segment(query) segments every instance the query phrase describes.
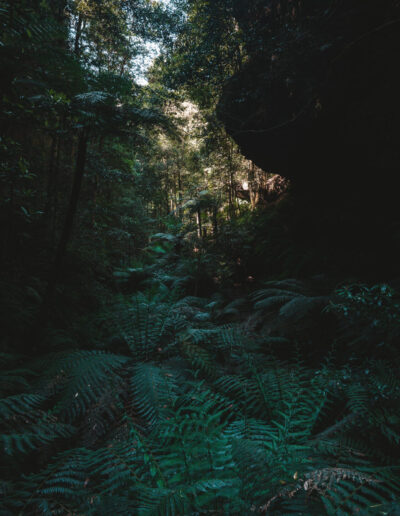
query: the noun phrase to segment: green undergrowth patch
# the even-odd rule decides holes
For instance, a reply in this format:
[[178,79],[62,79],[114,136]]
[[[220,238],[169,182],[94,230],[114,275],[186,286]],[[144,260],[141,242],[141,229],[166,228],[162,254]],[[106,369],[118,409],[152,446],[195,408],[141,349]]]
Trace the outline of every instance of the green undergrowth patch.
[[[21,356],[2,353],[1,406],[1,514],[127,514],[150,515],[336,514],[396,514],[399,490],[400,388],[398,373],[400,357],[394,345],[398,320],[396,294],[387,286],[349,286],[324,296],[302,281],[292,279],[268,284],[237,304],[248,303],[253,313],[246,321],[223,323],[223,312],[237,309],[230,299],[217,303],[205,298],[187,297],[161,289],[120,297],[100,319],[105,329],[103,342],[97,348],[60,350],[33,361]],[[311,345],[298,340],[296,329],[303,330],[309,318],[317,325],[316,314],[336,320],[336,331],[328,348],[308,356]],[[361,354],[362,346],[369,346],[370,354]],[[348,343],[347,355],[343,354],[344,341]]]

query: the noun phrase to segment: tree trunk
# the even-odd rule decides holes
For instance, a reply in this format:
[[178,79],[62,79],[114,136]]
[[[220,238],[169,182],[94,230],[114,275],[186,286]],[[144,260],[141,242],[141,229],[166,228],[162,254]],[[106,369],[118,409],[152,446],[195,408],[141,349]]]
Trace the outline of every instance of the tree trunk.
[[79,137],[76,163],[73,186],[71,193],[69,206],[66,217],[55,260],[55,268],[58,270],[62,264],[71,235],[78,204],[85,167],[88,138],[87,132],[85,130]]
[[233,143],[231,142],[229,146],[228,156],[229,170],[229,187],[228,185],[229,191],[229,217],[231,221],[235,216],[235,208],[234,203],[235,197],[236,191],[235,193],[234,176],[233,151]]
[[248,184],[250,201],[251,205],[251,209],[253,210],[255,209],[258,202],[257,182],[255,176],[255,166],[253,162],[252,162],[249,169],[248,176]]
[[201,212],[200,208],[199,208],[196,213],[196,216],[198,228],[198,234],[199,238],[202,238],[202,233],[203,235],[202,229]]
[[53,301],[61,267],[63,263],[72,232],[74,220],[77,210],[85,166],[88,138],[87,132],[83,131],[79,138],[75,170],[73,184],[69,204],[62,232],[56,254],[51,275],[48,284],[43,303],[42,317],[45,317]]
[[54,202],[54,171],[56,159],[57,143],[57,136],[53,136],[50,150],[50,154],[48,170],[46,202],[44,210],[44,218],[47,224],[47,229],[50,230],[53,224],[53,209],[52,209]]
[[53,222],[51,230],[51,240],[52,248],[54,248],[56,240],[57,219],[58,215],[58,198],[59,190],[58,192],[59,184],[60,161],[61,157],[61,144],[62,142],[60,138],[58,138],[58,142],[56,150],[56,155],[54,168],[53,201],[53,205],[51,206],[52,212],[52,218]]
[[82,33],[83,19],[81,14],[79,14],[76,26],[75,38],[74,45],[74,53],[78,59],[79,59],[81,51],[80,42],[81,37]]
[[217,216],[218,214],[218,210],[217,206],[214,206],[212,210],[212,215],[213,231],[213,235],[216,237],[218,234],[218,220]]
[[182,216],[182,192],[182,184],[180,168],[178,170],[178,216],[180,220]]

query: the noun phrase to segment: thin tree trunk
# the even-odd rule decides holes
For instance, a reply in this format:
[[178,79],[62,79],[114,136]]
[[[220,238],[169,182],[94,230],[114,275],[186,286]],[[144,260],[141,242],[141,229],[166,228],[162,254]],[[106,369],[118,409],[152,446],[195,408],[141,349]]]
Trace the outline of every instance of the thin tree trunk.
[[85,130],[79,137],[77,155],[73,184],[69,204],[62,232],[56,253],[52,271],[43,302],[42,313],[41,320],[45,317],[53,301],[60,272],[71,236],[75,217],[77,210],[85,166],[88,139],[88,135]]
[[82,33],[83,19],[81,14],[79,14],[77,23],[76,28],[74,46],[74,53],[79,59],[81,51],[80,42],[80,41]]
[[53,224],[52,222],[51,235],[51,239],[52,247],[53,249],[55,244],[56,238],[57,220],[58,214],[58,197],[59,175],[60,170],[61,148],[61,140],[62,139],[58,138],[58,142],[56,150],[56,155],[54,168],[53,199],[53,203],[51,207],[51,213]]
[[73,224],[77,209],[85,167],[87,150],[88,136],[86,131],[84,131],[79,138],[76,164],[73,185],[71,193],[69,206],[66,217],[62,233],[56,255],[55,264],[57,271],[62,264],[72,232]]
[[182,212],[181,214],[182,208],[181,210],[182,202],[182,184],[180,168],[178,168],[178,216],[180,220],[181,218]]
[[52,143],[51,143],[49,163],[48,169],[47,186],[46,202],[44,210],[44,218],[48,224],[47,228],[51,229],[53,222],[53,212],[52,208],[54,200],[54,171],[56,158],[57,142],[57,136],[54,135],[52,138]]
[[228,156],[229,164],[229,216],[231,220],[235,217],[235,208],[234,204],[235,198],[234,173],[233,164],[233,143],[231,142],[229,146],[229,152]]
[[213,235],[216,237],[218,234],[218,220],[217,216],[218,214],[218,210],[217,206],[213,206],[212,213],[213,231]]
[[[97,205],[99,178],[97,171],[94,176],[93,187],[93,195],[92,200],[93,204],[92,206],[91,221],[92,227],[94,230],[96,223]],[[101,136],[99,140],[98,147],[98,152],[100,156],[101,156],[104,146],[104,136]]]
[[231,213],[230,216],[232,220],[235,217],[236,213],[235,204],[236,194],[234,182],[234,174],[232,169],[230,172],[230,209]]
[[173,186],[174,192],[174,208],[175,214],[174,212],[175,217],[177,215],[178,201],[178,189],[177,182],[178,184],[177,177],[177,172],[174,172]]
[[199,208],[196,213],[196,216],[198,228],[198,234],[199,238],[202,238],[202,233],[203,235],[202,229],[201,212],[201,211]]
[[248,178],[249,197],[250,197],[251,208],[253,211],[256,207],[258,201],[258,197],[257,186],[255,178],[255,166],[253,162],[252,162],[249,169]]

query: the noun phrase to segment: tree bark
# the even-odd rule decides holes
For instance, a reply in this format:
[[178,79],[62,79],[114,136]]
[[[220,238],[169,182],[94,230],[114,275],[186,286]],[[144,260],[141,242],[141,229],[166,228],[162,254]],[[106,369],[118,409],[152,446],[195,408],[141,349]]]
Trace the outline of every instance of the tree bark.
[[199,238],[202,238],[203,234],[202,229],[201,212],[201,210],[202,209],[198,208],[196,213],[196,217],[198,226],[198,234]]
[[50,156],[49,161],[47,183],[47,195],[46,202],[44,210],[44,217],[48,225],[48,229],[52,228],[53,222],[53,211],[52,209],[54,201],[54,171],[56,158],[57,144],[57,136],[53,135],[52,140],[50,151]]
[[213,206],[212,211],[212,215],[213,231],[213,235],[216,236],[218,235],[218,208],[217,206]]
[[86,159],[88,136],[87,131],[84,130],[79,138],[75,170],[73,184],[69,204],[62,232],[56,253],[52,272],[48,284],[43,303],[41,319],[45,318],[53,301],[60,272],[71,236],[75,217],[77,210],[81,187],[84,174]]
[[81,51],[80,42],[82,31],[83,19],[81,14],[79,14],[76,26],[75,40],[74,43],[74,53],[78,59],[80,56]]
[[55,263],[55,267],[58,271],[62,264],[72,232],[73,224],[77,209],[85,167],[87,150],[88,136],[86,131],[84,131],[79,138],[76,164],[73,185],[70,198],[69,206],[66,217],[62,233],[56,255]]
[[178,216],[180,220],[182,217],[182,182],[180,168],[178,168],[178,212]]
[[258,191],[255,175],[255,166],[253,162],[252,162],[249,169],[248,175],[248,179],[249,197],[251,205],[251,209],[253,210],[255,209],[258,202],[258,194],[257,189]]

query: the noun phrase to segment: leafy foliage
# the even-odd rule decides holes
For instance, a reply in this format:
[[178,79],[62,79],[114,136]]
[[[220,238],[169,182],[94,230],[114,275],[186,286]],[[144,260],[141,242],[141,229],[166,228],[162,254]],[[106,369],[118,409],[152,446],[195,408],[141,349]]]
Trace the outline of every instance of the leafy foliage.
[[[0,404],[3,421],[2,439],[6,465],[10,454],[31,453],[32,449],[48,450],[52,457],[24,479],[14,477],[3,498],[2,510],[53,514],[59,511],[84,511],[90,514],[106,514],[112,506],[121,514],[193,514],[210,511],[214,513],[345,514],[368,510],[371,514],[396,503],[400,486],[397,459],[392,450],[400,441],[399,384],[396,372],[399,363],[373,362],[366,358],[355,367],[337,360],[334,354],[317,369],[310,368],[296,354],[285,360],[275,358],[272,349],[279,341],[251,332],[243,326],[219,326],[209,321],[196,323],[192,310],[203,310],[207,300],[169,298],[162,292],[151,294],[139,294],[109,310],[125,343],[126,355],[117,355],[96,351],[79,351],[50,355],[36,365],[39,381],[32,376],[25,381],[35,387],[37,394],[18,394],[4,398]],[[305,289],[297,280],[270,284],[262,295],[275,295],[290,288],[293,295]],[[50,450],[53,442],[69,446],[59,456]],[[15,433],[16,424],[22,425],[22,432]],[[185,305],[193,308],[181,312]]]
[[[0,60],[2,64],[0,130],[1,344],[0,365],[0,513],[36,515],[245,515],[249,514],[304,515],[395,514],[399,509],[400,461],[399,299],[394,284],[337,283],[337,279],[315,274],[326,261],[296,233],[304,219],[292,221],[294,211],[288,199],[262,197],[271,176],[247,161],[216,119],[215,107],[226,79],[240,71],[265,35],[264,14],[280,28],[297,25],[299,2],[263,2],[185,0],[165,3],[142,0],[5,0],[0,2]],[[156,59],[145,86],[138,62],[156,41],[170,51]],[[277,43],[267,35],[271,49]]]

